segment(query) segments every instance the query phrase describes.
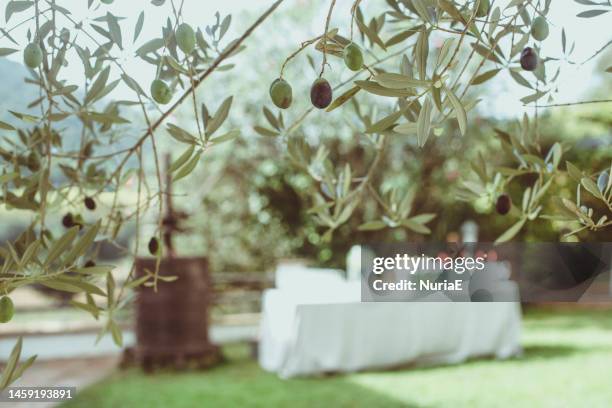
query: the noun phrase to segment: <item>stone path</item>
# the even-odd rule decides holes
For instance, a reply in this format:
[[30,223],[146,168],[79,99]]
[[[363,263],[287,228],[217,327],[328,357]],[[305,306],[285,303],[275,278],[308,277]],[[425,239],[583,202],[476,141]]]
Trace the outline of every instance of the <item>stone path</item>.
[[[117,367],[119,360],[119,354],[100,357],[38,361],[28,370],[24,373],[23,377],[11,386],[22,386],[26,387],[43,386],[74,386],[79,390],[104,378],[112,373]],[[0,403],[0,407],[31,408],[47,408],[57,406],[59,403],[47,402],[43,402],[31,403],[22,402],[18,403]]]
[[[86,332],[84,333],[35,335],[23,335],[22,357],[27,357],[36,354],[39,360],[51,360],[67,358],[83,358],[107,356],[120,353],[121,349],[114,344],[109,334],[96,343],[97,332]],[[210,337],[212,342],[218,344],[224,344],[254,340],[257,336],[258,325],[211,325],[210,330]],[[18,337],[0,337],[0,361],[6,361]],[[130,329],[123,332],[124,346],[134,345],[135,335]]]

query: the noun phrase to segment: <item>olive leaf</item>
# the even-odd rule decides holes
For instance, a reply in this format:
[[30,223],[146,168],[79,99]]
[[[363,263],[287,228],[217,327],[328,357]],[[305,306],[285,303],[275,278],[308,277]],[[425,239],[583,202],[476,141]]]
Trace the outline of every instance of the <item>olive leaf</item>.
[[423,147],[428,139],[430,134],[431,124],[431,114],[432,104],[430,99],[426,98],[422,106],[418,117],[417,124],[417,135],[418,143],[419,147]]
[[1,121],[0,122],[0,129],[9,130],[15,130],[15,128],[11,125],[8,123]]
[[581,171],[574,165],[570,162],[566,160],[566,166],[568,173],[573,180],[579,183],[583,176]]
[[64,259],[64,264],[70,265],[80,256],[84,255],[93,243],[99,231],[101,224],[100,220],[89,228],[77,242],[68,253]]
[[121,29],[117,18],[112,14],[107,12],[106,17],[108,27],[110,36],[114,43],[117,44],[120,49],[123,49]]
[[598,9],[594,9],[596,10],[588,10],[577,14],[577,17],[586,18],[590,18],[594,17],[610,12],[610,10]]
[[464,17],[450,0],[438,0],[438,6],[447,13],[455,20],[460,22],[464,25],[467,25],[467,23],[464,18]]
[[96,266],[91,266],[74,269],[74,272],[87,275],[99,275],[106,274],[114,269],[114,266],[110,265],[94,265]]
[[483,45],[479,43],[472,43],[471,45],[477,53],[486,59],[487,59],[493,62],[500,63],[501,63],[500,59],[495,55],[494,51],[489,49]]
[[198,141],[195,136],[183,129],[173,124],[168,124],[166,129],[171,136],[178,141],[184,143],[192,144],[194,145],[198,143]]
[[133,42],[136,42],[142,30],[144,22],[144,11],[141,11],[138,18],[137,22],[135,26],[133,38]]
[[254,126],[254,130],[259,134],[263,136],[271,137],[275,137],[280,135],[280,133],[260,126]]
[[264,115],[272,127],[273,127],[277,130],[280,130],[280,125],[275,115],[265,106],[264,105],[263,110]]
[[123,345],[123,336],[121,330],[114,320],[109,320],[108,325],[108,327],[114,342],[117,346],[122,347]]
[[96,80],[92,85],[86,95],[84,101],[84,105],[94,101],[99,98],[101,93],[105,87],[109,77],[110,71],[110,66],[108,66],[99,74]]
[[431,231],[428,227],[417,221],[412,218],[408,218],[410,219],[403,220],[400,224],[411,230],[420,234],[429,234],[432,232]]
[[20,378],[24,371],[32,365],[37,356],[35,355],[29,358],[20,365],[18,365],[21,355],[23,341],[21,335],[12,350],[0,378],[0,391],[2,391],[15,381]]
[[327,113],[339,107],[345,103],[353,98],[362,88],[358,86],[354,86],[336,98],[326,109]]
[[217,145],[224,142],[230,141],[236,138],[240,134],[240,130],[234,129],[222,135],[216,137],[210,140],[210,141],[213,145]]
[[143,57],[152,52],[154,52],[158,50],[163,47],[164,47],[165,43],[163,39],[161,38],[157,38],[150,40],[135,51],[136,55]]
[[203,152],[200,150],[183,166],[176,173],[173,178],[173,181],[177,181],[187,176],[194,170],[198,163]]
[[76,293],[85,292],[105,296],[105,293],[101,289],[94,285],[85,281],[63,278],[59,277],[61,278],[57,278],[46,280],[41,280],[40,283],[44,286],[57,290],[72,293]]
[[77,308],[85,311],[89,313],[97,320],[99,316],[100,312],[100,309],[96,306],[88,303],[84,303],[72,300],[68,303],[73,306]]
[[63,254],[63,253],[72,243],[78,234],[79,229],[80,228],[76,226],[71,228],[61,237],[55,242],[49,251],[45,260],[43,264],[44,267],[48,266]]
[[426,88],[431,86],[431,81],[421,80],[417,80],[405,75],[392,73],[381,73],[374,76],[373,80],[377,82],[386,88],[396,89],[417,88]]
[[360,18],[356,18],[355,21],[360,31],[368,37],[372,43],[376,44],[386,51],[386,47],[385,44],[380,38],[377,33],[369,28]]
[[495,244],[498,244],[506,242],[510,240],[515,237],[522,228],[526,222],[527,218],[522,218],[502,234],[495,240]]
[[386,223],[382,221],[376,220],[378,221],[370,221],[362,224],[357,228],[361,231],[371,231],[378,230],[382,229],[386,227]]
[[168,170],[169,172],[173,172],[175,171],[187,162],[192,155],[195,150],[195,145],[192,145],[186,149],[171,165]]
[[432,213],[423,213],[425,214],[421,214],[408,218],[414,222],[421,224],[425,224],[429,222],[434,219],[437,215]]
[[412,0],[412,4],[418,15],[424,22],[431,23],[429,13],[426,5],[424,1],[425,0]]
[[390,38],[385,42],[385,46],[388,47],[398,44],[402,43],[413,35],[417,33],[424,27],[420,26],[419,26],[412,29],[405,30],[398,33]]
[[34,1],[22,1],[11,0],[7,4],[5,11],[5,21],[8,22],[11,17],[14,13],[18,13],[24,11],[28,9],[34,5]]
[[217,129],[221,126],[226,119],[229,113],[233,99],[231,95],[230,97],[226,98],[213,116],[207,124],[205,132],[207,137],[212,136]]
[[5,56],[10,55],[18,51],[17,49],[7,48],[0,48],[0,57],[4,57]]
[[398,89],[392,89],[384,87],[376,82],[372,81],[367,81],[359,80],[354,83],[360,88],[370,93],[381,96],[394,97],[409,97],[415,95],[414,91],[410,90]]
[[597,185],[594,181],[589,178],[585,177],[583,177],[580,181],[583,187],[596,198],[603,198],[603,196]]
[[451,47],[454,43],[454,39],[452,38],[447,38],[444,42],[441,48],[436,61],[436,67],[438,67],[443,66],[446,61],[447,57],[449,56]]
[[483,83],[487,81],[497,75],[501,70],[502,69],[493,69],[477,76],[472,80],[471,84],[474,85],[478,85]]
[[416,134],[418,131],[418,124],[416,123],[410,122],[406,122],[396,126],[393,130],[398,133],[403,134],[409,135]]
[[415,48],[415,58],[417,62],[417,66],[419,73],[419,78],[424,81],[426,78],[427,61],[429,49],[429,31],[425,29],[422,29],[418,37],[417,42]]
[[396,111],[386,116],[380,120],[372,124],[366,129],[365,133],[369,134],[374,133],[378,133],[386,130],[393,126],[399,119],[403,114],[406,108],[401,109]]
[[520,99],[523,104],[528,104],[532,102],[534,102],[538,100],[544,96],[547,95],[547,92],[539,91],[535,92],[535,93]]
[[450,89],[444,85],[444,89],[450,101],[453,106],[458,122],[461,134],[465,135],[467,131],[467,115],[464,107],[461,103],[457,96],[453,93],[451,89]]

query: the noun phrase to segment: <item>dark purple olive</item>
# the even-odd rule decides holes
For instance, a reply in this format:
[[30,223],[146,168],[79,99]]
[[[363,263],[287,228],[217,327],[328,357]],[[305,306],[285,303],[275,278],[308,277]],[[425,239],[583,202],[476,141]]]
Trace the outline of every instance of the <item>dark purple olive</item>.
[[148,249],[151,255],[156,255],[159,249],[159,245],[158,240],[156,237],[152,237],[149,242],[148,245]]
[[332,99],[332,90],[330,85],[328,81],[323,78],[319,78],[313,82],[310,93],[311,99],[312,104],[319,109],[323,109],[327,107],[331,103]]
[[527,47],[521,52],[520,63],[522,68],[527,71],[533,71],[537,68],[538,62],[538,56],[535,50],[531,47]]
[[70,228],[76,225],[72,214],[71,213],[67,213],[62,219],[62,225],[66,228]]
[[93,260],[87,260],[89,261],[85,262],[84,267],[87,268],[93,267],[97,265],[96,264]]
[[512,204],[510,196],[508,194],[504,193],[499,196],[496,203],[496,210],[498,214],[503,215],[507,214],[510,211]]
[[86,197],[84,200],[84,204],[87,209],[92,211],[96,209],[96,204],[93,198],[89,197]]

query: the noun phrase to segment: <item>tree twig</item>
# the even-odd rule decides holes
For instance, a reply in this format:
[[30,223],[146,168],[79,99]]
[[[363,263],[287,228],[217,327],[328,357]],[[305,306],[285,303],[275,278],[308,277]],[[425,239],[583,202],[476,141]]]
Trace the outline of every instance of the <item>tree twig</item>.
[[[612,103],[612,99],[608,99],[606,100],[599,100],[583,101],[564,103],[555,104],[543,105],[538,105],[539,108],[554,107],[570,106],[581,105],[589,104],[608,103]],[[525,105],[523,106],[527,106],[529,105]]]
[[336,2],[336,0],[332,0],[329,8],[326,20],[325,26],[325,30],[323,36],[323,56],[321,70],[319,77],[322,77],[324,72],[325,67],[327,63],[327,36],[332,13],[334,7]]

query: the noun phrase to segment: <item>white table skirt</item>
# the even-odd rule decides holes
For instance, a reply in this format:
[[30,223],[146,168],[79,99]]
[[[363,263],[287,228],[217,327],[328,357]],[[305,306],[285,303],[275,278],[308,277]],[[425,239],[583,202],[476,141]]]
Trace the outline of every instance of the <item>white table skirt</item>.
[[303,294],[275,289],[265,291],[263,298],[259,348],[259,362],[264,369],[274,372],[284,378],[328,372],[347,372],[388,367],[411,363],[424,364],[458,363],[475,356],[493,356],[497,358],[507,358],[520,353],[520,327],[521,317],[520,304],[511,302],[486,303],[430,302],[385,303],[362,303],[354,297],[358,292],[351,290],[314,294]]

